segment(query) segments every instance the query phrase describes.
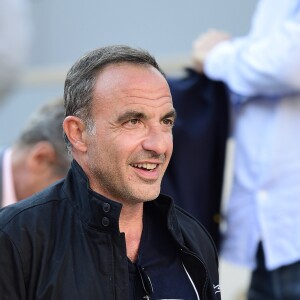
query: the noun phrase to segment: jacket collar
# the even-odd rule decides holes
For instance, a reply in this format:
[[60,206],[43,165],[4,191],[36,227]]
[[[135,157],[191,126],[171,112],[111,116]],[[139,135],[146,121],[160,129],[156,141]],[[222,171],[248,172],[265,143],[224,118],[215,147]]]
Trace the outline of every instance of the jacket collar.
[[[68,197],[71,201],[72,205],[80,216],[81,220],[88,224],[88,226],[103,231],[119,232],[119,220],[122,204],[109,199],[101,195],[90,189],[88,178],[78,163],[74,159],[71,164],[71,168],[66,178],[64,186],[64,190]],[[183,244],[183,239],[176,215],[176,210],[172,199],[168,196],[161,194],[156,199],[147,203],[147,205],[152,205],[157,213],[157,215],[167,219],[168,228],[176,240],[181,244]]]
[[78,163],[74,159],[71,164],[71,168],[66,177],[65,183],[63,188],[68,197],[71,201],[72,205],[80,216],[81,220],[89,226],[98,230],[107,231],[119,232],[119,218],[122,206],[122,204],[111,200],[93,191],[89,186],[88,178]]

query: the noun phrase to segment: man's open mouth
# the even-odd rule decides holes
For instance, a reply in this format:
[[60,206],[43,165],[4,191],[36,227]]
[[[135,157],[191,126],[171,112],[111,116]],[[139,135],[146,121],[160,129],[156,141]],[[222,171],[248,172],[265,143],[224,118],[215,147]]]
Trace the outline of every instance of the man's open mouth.
[[140,163],[136,164],[132,164],[130,165],[136,168],[145,170],[150,171],[151,171],[157,168],[158,164],[150,163]]

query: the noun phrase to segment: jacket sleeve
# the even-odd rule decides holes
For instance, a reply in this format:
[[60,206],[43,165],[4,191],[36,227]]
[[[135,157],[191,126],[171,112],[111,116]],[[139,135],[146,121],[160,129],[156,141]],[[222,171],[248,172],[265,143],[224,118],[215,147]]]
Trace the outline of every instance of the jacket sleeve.
[[0,291],[1,299],[14,300],[21,300],[26,299],[25,282],[24,280],[22,264],[19,253],[14,245],[7,235],[2,231],[0,229],[0,247],[1,251],[0,258]]
[[[214,48],[209,55],[205,63],[204,69],[207,76],[213,79],[225,81],[230,89],[236,93],[247,97],[259,95],[272,96],[287,94],[300,91],[300,78],[299,74],[300,66],[300,8],[281,23],[278,27],[267,34],[259,36],[251,35],[223,42]],[[271,18],[272,10],[265,12],[267,19]]]

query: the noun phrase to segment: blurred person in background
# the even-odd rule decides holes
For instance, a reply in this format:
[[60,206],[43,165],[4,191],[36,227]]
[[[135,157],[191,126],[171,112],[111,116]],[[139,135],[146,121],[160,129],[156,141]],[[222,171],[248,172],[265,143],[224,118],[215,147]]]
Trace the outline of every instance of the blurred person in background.
[[29,0],[1,0],[0,3],[0,104],[5,100],[7,95],[18,82],[27,62],[31,44],[32,26],[31,21]]
[[62,125],[64,117],[64,110],[63,99],[59,98],[48,102],[40,107],[29,119],[27,124],[16,141],[11,147],[0,150],[0,207],[15,203],[32,195],[65,176],[69,168],[71,157],[68,155],[63,136],[63,132]]
[[204,72],[210,79],[225,81],[230,91],[232,110],[233,136],[235,141],[234,172],[232,191],[225,212],[226,221],[221,253],[224,258],[232,262],[245,265],[253,270],[247,299],[255,300],[300,299],[300,241],[299,237],[300,219],[300,204],[299,200],[300,190],[300,141],[298,137],[300,130],[300,0],[260,0],[257,5],[250,32],[244,37],[230,38],[227,33],[220,31],[210,31],[200,36],[194,43],[193,56],[196,70]]

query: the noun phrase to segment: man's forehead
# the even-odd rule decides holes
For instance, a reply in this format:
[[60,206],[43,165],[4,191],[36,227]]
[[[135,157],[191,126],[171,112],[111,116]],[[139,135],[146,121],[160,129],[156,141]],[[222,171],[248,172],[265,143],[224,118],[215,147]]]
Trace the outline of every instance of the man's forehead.
[[116,64],[110,64],[105,67],[98,73],[96,81],[96,85],[101,84],[105,86],[116,83],[120,84],[123,82],[135,82],[138,87],[138,83],[142,83],[146,80],[159,80],[159,79],[167,84],[165,77],[161,73],[161,72],[152,66],[147,64],[120,63]]
[[134,65],[129,68],[123,68],[112,66],[105,72],[99,75],[95,84],[94,91],[94,97],[99,99],[112,101],[117,100],[123,102],[134,102],[138,103],[143,101],[160,100],[172,102],[171,94],[169,86],[164,77],[154,68],[150,69],[137,67],[136,69]]

